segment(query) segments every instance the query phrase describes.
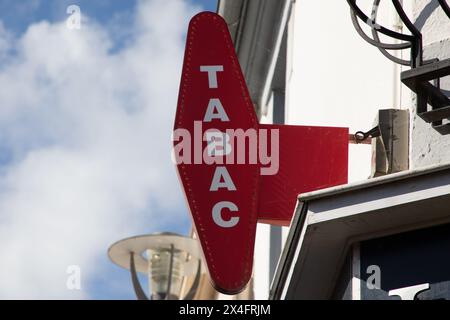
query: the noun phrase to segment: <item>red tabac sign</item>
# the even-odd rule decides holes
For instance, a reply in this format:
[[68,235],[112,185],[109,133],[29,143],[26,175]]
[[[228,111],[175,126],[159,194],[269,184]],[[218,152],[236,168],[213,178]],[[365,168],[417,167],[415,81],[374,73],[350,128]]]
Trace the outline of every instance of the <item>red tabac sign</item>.
[[242,290],[251,277],[253,260],[256,225],[257,221],[281,225],[289,225],[298,194],[340,184],[347,183],[348,128],[265,125],[259,124],[234,49],[225,21],[215,13],[204,12],[195,16],[191,21],[189,27],[174,130],[174,158],[205,258],[213,285],[221,292],[232,294]]

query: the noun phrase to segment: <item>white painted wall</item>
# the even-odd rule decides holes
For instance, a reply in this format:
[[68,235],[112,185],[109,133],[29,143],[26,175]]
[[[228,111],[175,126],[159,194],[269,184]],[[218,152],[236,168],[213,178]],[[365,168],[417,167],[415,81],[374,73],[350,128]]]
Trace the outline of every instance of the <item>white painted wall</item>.
[[[349,127],[351,133],[361,130],[366,131],[371,129],[378,109],[397,107],[393,104],[399,99],[393,96],[398,74],[394,77],[394,64],[387,59],[375,48],[368,44],[357,34],[351,22],[349,7],[345,1],[325,0],[298,0],[295,5],[294,32],[292,47],[292,72],[289,78],[289,102],[287,110],[287,123],[292,124]],[[366,179],[370,176],[371,150],[369,145],[350,145],[349,158],[349,182]],[[390,24],[394,21],[389,7],[380,7],[379,17]]]
[[253,274],[254,280],[253,284],[254,294],[254,298],[263,300],[268,299],[270,282],[269,284],[269,274],[270,242],[270,225],[266,224],[257,224],[257,230],[255,244],[254,262],[253,269]]
[[[437,58],[442,60],[450,58],[450,20],[440,8],[436,0],[416,0],[416,5],[414,9],[414,16],[416,20],[416,24],[423,34],[424,54],[424,59]],[[435,130],[427,123],[417,116],[414,107],[412,110],[412,120],[413,126],[411,144],[411,164],[412,168],[422,167],[429,165],[444,164],[450,162],[450,135],[442,135]],[[441,79],[441,89],[450,90],[450,77]]]

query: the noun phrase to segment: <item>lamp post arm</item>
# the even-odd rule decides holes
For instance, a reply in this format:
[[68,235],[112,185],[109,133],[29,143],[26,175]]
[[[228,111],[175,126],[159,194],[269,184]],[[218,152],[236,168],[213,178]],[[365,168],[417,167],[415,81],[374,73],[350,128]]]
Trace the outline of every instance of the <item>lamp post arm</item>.
[[198,263],[197,272],[193,283],[189,291],[183,299],[184,300],[193,300],[194,297],[196,293],[200,282],[201,270],[201,260],[199,260]]
[[131,252],[130,255],[130,270],[132,282],[135,293],[138,300],[150,300],[146,295],[140,284],[137,274],[135,266],[134,257],[135,252]]

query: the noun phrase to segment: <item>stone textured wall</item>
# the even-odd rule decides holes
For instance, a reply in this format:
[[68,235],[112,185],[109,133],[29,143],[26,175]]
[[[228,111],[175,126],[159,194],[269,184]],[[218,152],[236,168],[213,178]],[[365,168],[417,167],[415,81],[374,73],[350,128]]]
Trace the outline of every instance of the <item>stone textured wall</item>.
[[[413,12],[415,24],[421,31],[423,35],[424,49],[424,59],[437,58],[442,60],[450,57],[450,20],[441,9],[436,0],[416,0]],[[414,94],[410,94],[413,100],[412,120],[411,151],[411,168],[415,168],[430,165],[437,164],[450,163],[450,135],[442,135],[432,128],[430,124],[423,121],[416,113],[416,99]],[[441,79],[441,88],[445,90],[450,90],[450,77]]]

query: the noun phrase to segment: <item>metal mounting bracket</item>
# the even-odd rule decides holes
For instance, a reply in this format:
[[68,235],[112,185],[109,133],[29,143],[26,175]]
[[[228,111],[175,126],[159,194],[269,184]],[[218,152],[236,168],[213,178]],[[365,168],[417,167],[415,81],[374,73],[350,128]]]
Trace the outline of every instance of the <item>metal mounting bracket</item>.
[[[450,59],[445,59],[447,60],[438,61],[402,72],[401,77],[402,82],[417,94],[417,114],[425,121],[432,124],[435,129],[442,134],[446,134],[450,133],[450,122],[443,123],[446,119],[450,118],[450,100],[440,89],[440,78],[450,75]],[[433,84],[429,81],[434,81],[434,84]],[[431,109],[427,106],[430,105]]]

